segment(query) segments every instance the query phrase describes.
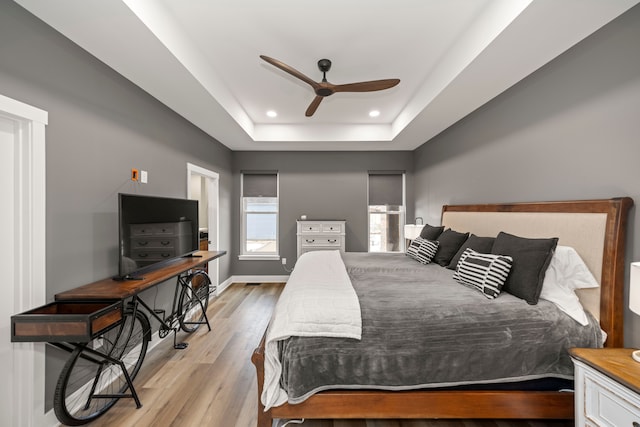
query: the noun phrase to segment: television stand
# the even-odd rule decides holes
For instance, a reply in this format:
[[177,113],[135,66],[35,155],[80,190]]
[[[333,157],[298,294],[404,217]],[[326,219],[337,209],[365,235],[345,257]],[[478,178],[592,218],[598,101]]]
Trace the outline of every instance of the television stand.
[[197,257],[185,257],[154,270],[146,272],[144,277],[137,280],[121,280],[105,279],[63,292],[55,295],[55,300],[59,301],[66,300],[90,300],[95,299],[110,300],[125,299],[172,278],[177,276],[181,273],[200,266],[205,263],[216,259],[226,254],[226,251],[196,251]]

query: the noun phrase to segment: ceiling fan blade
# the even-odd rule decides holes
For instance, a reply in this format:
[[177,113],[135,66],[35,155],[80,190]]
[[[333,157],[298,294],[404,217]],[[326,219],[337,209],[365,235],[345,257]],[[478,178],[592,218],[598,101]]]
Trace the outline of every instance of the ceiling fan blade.
[[355,83],[334,85],[333,88],[334,92],[360,92],[377,91],[391,88],[395,86],[400,83],[400,79],[386,79],[382,80],[379,80]]
[[321,102],[323,98],[322,96],[316,96],[307,109],[305,113],[305,116],[310,117],[314,114]]
[[260,55],[260,58],[267,62],[297,78],[311,85],[314,89],[318,87],[318,83],[297,70],[278,60],[269,57],[264,55]]

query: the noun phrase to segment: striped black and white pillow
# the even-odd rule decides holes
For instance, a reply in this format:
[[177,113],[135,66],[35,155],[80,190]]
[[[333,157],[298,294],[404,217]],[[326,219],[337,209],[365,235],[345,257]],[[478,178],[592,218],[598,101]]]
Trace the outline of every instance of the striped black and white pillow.
[[493,299],[499,295],[511,269],[514,260],[509,256],[479,253],[468,247],[463,253],[459,261],[455,272],[453,278],[462,284],[470,286],[480,291],[486,298]]
[[410,257],[423,264],[428,264],[435,255],[437,251],[438,247],[438,242],[425,239],[420,237],[416,237],[410,244],[406,251],[406,255]]

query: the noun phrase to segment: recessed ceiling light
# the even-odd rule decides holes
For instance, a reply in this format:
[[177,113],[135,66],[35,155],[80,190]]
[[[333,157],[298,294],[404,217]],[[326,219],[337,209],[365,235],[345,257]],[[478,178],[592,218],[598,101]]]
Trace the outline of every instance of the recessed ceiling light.
[[267,111],[266,115],[269,117],[273,118],[277,117],[277,112],[272,110],[268,110],[270,111]]
[[380,111],[376,110],[373,110],[369,112],[369,116],[372,117],[378,117],[380,115]]

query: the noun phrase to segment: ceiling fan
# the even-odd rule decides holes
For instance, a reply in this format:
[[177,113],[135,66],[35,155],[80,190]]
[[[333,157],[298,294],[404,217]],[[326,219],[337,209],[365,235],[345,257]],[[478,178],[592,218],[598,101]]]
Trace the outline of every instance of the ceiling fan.
[[309,84],[315,92],[316,96],[307,109],[305,115],[309,118],[315,113],[323,98],[331,95],[337,92],[366,92],[383,90],[396,86],[401,81],[398,79],[387,79],[336,85],[327,81],[326,74],[331,68],[331,61],[327,59],[322,59],[318,61],[318,67],[323,74],[323,78],[321,82],[317,82],[308,77],[295,69],[282,62],[264,55],[260,55],[260,58],[267,62],[301,80]]

